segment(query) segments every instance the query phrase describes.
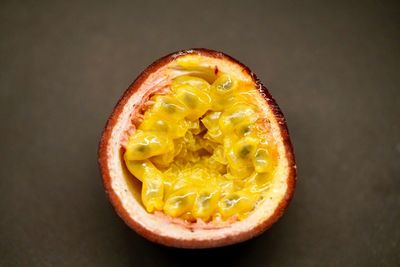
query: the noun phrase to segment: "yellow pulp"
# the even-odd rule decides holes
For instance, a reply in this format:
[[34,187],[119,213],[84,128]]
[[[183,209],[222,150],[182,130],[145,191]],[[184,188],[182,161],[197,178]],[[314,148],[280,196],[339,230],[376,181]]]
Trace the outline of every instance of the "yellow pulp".
[[144,119],[135,132],[129,138],[124,157],[128,170],[142,182],[142,202],[148,212],[161,211],[168,215],[190,221],[201,219],[206,222],[216,219],[225,220],[233,216],[239,220],[245,218],[263,197],[270,184],[276,164],[276,147],[269,134],[265,117],[257,106],[254,100],[258,93],[254,86],[242,82],[226,74],[220,74],[212,84],[201,78],[186,75],[173,79],[169,93],[162,95],[155,95],[150,100],[154,103],[144,114]]

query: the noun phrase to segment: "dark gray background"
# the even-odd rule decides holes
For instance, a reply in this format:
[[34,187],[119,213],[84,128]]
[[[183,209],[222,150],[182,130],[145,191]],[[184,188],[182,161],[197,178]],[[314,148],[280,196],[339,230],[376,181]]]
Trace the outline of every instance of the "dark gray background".
[[[216,258],[224,260],[227,266],[400,266],[400,23],[399,6],[389,1],[293,1],[259,2],[245,1],[205,2],[171,1],[142,3],[105,1],[80,2],[36,1],[2,1],[0,5],[0,90],[1,96],[0,167],[0,266],[189,266],[195,264],[208,267]],[[248,65],[270,89],[286,116],[297,158],[298,181],[296,194],[286,214],[273,228],[254,240],[235,246],[212,250],[192,251],[167,248],[152,244],[131,231],[115,214],[104,193],[97,163],[97,147],[102,129],[113,107],[125,89],[144,68],[159,57],[174,51],[192,47],[204,47],[224,51]]]

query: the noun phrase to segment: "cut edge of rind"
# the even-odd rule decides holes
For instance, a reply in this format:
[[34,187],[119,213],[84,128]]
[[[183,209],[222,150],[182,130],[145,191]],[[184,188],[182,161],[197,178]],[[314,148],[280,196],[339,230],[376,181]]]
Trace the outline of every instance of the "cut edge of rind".
[[[245,241],[259,235],[272,226],[283,214],[294,194],[294,190],[296,185],[296,165],[294,156],[293,147],[290,140],[289,133],[284,115],[268,90],[248,67],[232,57],[221,52],[203,48],[194,48],[192,49],[178,51],[167,55],[155,61],[142,72],[126,90],[114,108],[112,114],[108,119],[100,140],[98,152],[98,160],[103,180],[103,185],[110,201],[117,213],[128,226],[142,236],[153,242],[167,246],[182,248],[210,248],[230,245]],[[233,236],[229,236],[216,240],[179,239],[158,235],[148,230],[134,220],[125,209],[117,195],[112,189],[110,171],[108,167],[107,144],[118,118],[129,98],[137,91],[148,76],[163,66],[179,57],[188,54],[194,54],[223,59],[228,60],[235,64],[239,65],[252,79],[273,113],[278,123],[283,143],[285,147],[285,152],[289,170],[287,180],[286,178],[287,188],[286,193],[278,205],[273,214],[253,228]]]

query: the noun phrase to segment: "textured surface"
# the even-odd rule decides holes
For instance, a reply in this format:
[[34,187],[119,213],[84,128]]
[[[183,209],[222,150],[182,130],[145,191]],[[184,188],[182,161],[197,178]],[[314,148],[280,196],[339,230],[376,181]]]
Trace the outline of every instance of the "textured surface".
[[[0,112],[2,125],[0,133],[0,266],[177,266],[195,262],[204,266],[216,257],[225,259],[229,266],[398,266],[400,262],[400,104],[400,67],[399,8],[394,1],[383,4],[374,1],[352,2],[277,1],[272,3],[241,1],[237,3],[211,1],[198,8],[188,6],[187,1],[174,1],[174,5],[151,2],[136,4],[132,1],[107,3],[102,1],[56,3],[52,1],[3,2],[0,9]],[[131,231],[116,215],[104,194],[96,160],[98,143],[103,126],[115,103],[132,80],[152,61],[169,52],[190,47],[207,47],[228,53],[249,66],[268,87],[285,114],[295,149],[298,168],[298,182],[295,196],[285,216],[265,234],[241,245],[212,250],[190,251],[164,248],[148,242]]]

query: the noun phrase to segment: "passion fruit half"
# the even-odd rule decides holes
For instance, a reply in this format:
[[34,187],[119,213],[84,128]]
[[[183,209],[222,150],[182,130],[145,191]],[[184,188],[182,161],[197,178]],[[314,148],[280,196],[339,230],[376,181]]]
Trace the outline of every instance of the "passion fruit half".
[[107,123],[102,136],[99,149],[99,161],[105,189],[117,213],[131,228],[149,240],[168,246],[187,248],[207,248],[229,245],[249,239],[261,233],[272,225],[283,213],[293,195],[296,177],[295,160],[284,117],[274,99],[253,73],[241,63],[223,53],[205,49],[192,49],[178,52],[165,56],[152,64],[131,84],[117,104]]

